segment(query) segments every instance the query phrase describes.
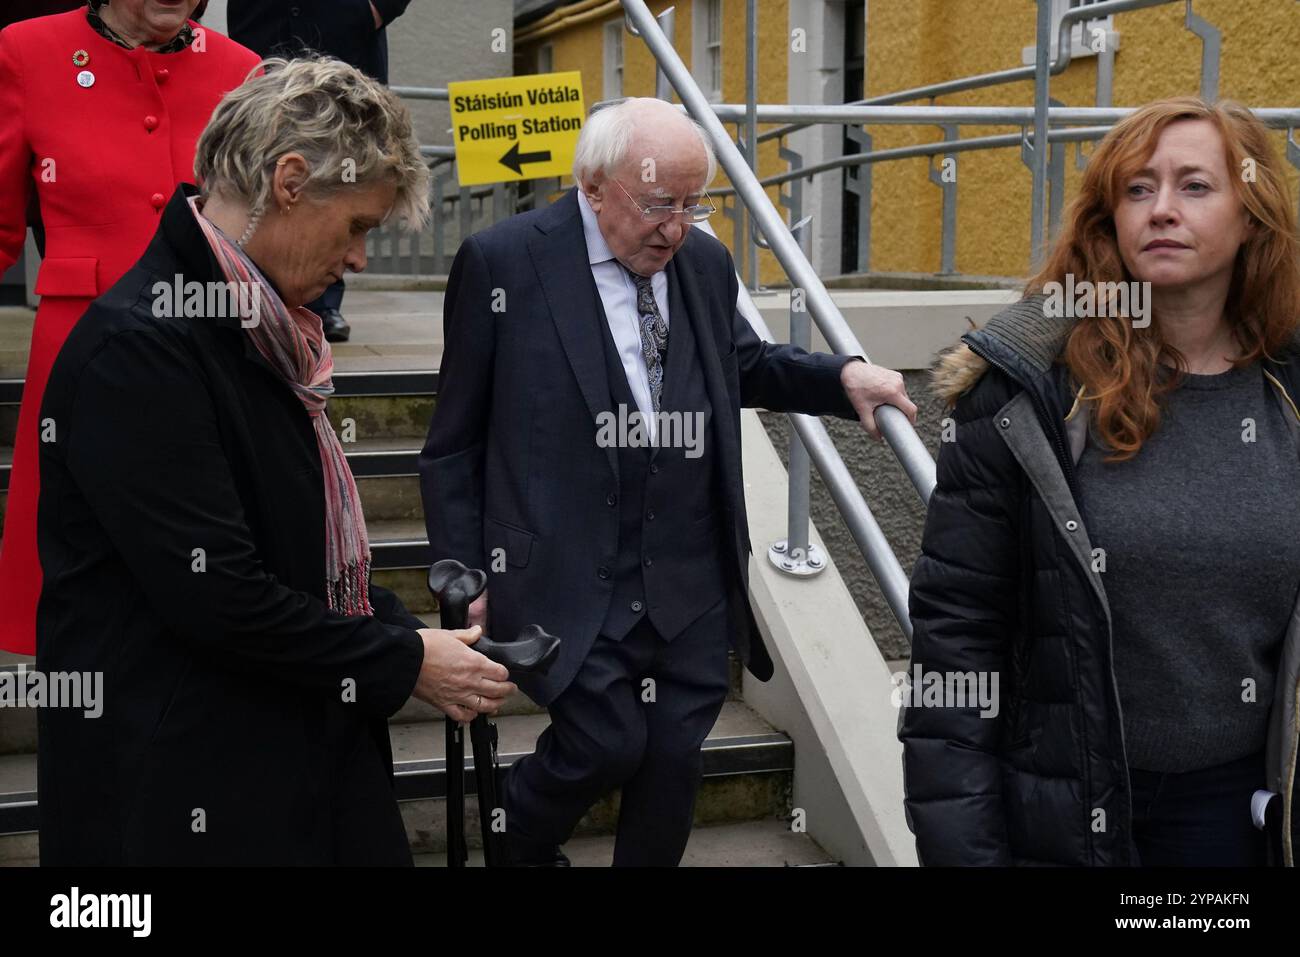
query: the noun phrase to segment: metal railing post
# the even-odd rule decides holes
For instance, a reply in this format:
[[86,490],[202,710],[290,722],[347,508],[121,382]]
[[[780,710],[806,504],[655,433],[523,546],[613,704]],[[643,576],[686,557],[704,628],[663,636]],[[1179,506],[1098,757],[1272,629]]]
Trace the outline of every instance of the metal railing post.
[[[1031,199],[1031,258],[1035,268],[1042,260],[1045,252],[1044,231],[1045,195],[1047,184],[1048,148],[1047,144],[1051,49],[1052,0],[1037,0],[1036,58],[1034,80],[1034,139],[1030,155],[1032,176]],[[1061,42],[1060,57],[1068,56],[1070,38],[1067,32]]]
[[1212,103],[1218,98],[1222,35],[1220,30],[1208,21],[1193,12],[1192,0],[1185,0],[1185,28],[1200,38],[1202,43],[1201,70],[1199,92],[1202,99]]
[[[675,38],[675,7],[669,7],[658,15],[657,19],[664,34],[671,44]],[[661,68],[656,68],[655,98],[670,102],[672,98],[672,89],[667,77]]]
[[[799,436],[812,461],[816,466],[833,501],[904,635],[911,641],[912,629],[907,603],[909,580],[866,501],[857,483],[840,456],[826,428],[817,417],[791,413],[787,416],[793,432]],[[739,285],[737,308],[759,337],[766,341],[773,341],[773,336],[744,286]],[[716,238],[709,222],[695,226]]]
[[1290,128],[1287,130],[1286,143],[1286,155],[1289,162],[1298,169],[1300,169],[1300,143],[1295,139],[1296,133],[1296,128]]
[[445,236],[446,220],[443,207],[444,203],[443,188],[450,176],[449,172],[434,175],[432,185],[433,195],[432,199],[433,219],[433,247],[434,267],[437,272],[445,273],[449,271],[446,254],[446,240]]
[[[808,452],[796,430],[791,430],[788,454],[788,503],[787,538],[773,543],[768,550],[768,557],[774,566],[785,573],[799,577],[809,577],[822,571],[829,565],[821,549],[809,542],[811,462]],[[811,352],[811,324],[800,291],[791,289],[789,312],[789,342]],[[791,228],[806,256],[809,219],[802,218],[802,181],[797,178],[790,180],[788,193],[782,192],[781,202],[789,211]],[[788,148],[780,141],[779,156],[788,163],[791,171],[796,173],[802,166],[802,157],[799,152]]]
[[[757,178],[759,143],[757,133],[756,108],[757,90],[757,0],[747,0],[746,11],[746,99],[745,144],[751,173]],[[755,292],[760,288],[757,243],[749,241],[746,247],[750,289]],[[752,226],[746,232],[747,237],[753,234]],[[746,203],[746,217],[751,216]]]
[[[1048,242],[1054,240],[1057,234],[1065,198],[1065,162],[1068,151],[1066,144],[1058,141],[1052,141],[1049,132],[1048,139],[1048,180],[1049,184],[1048,199]],[[1052,106],[1064,106],[1058,101],[1054,99],[1049,101]]]
[[[956,166],[956,157],[937,154],[940,158],[940,169],[936,173],[932,163],[927,172],[931,182],[940,186],[942,198],[941,255],[940,266],[940,275],[951,275],[955,272],[956,192],[957,187]],[[954,142],[957,138],[957,127],[952,124],[943,124],[944,142]],[[949,159],[953,164],[951,176],[944,165]]]
[[459,191],[458,206],[460,234],[458,238],[458,248],[473,232],[472,190],[467,187],[461,187]]

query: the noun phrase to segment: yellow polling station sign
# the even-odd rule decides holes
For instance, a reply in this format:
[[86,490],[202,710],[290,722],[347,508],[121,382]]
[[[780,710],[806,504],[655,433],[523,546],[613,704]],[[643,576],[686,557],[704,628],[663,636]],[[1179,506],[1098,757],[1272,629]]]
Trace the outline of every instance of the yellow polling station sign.
[[447,85],[460,186],[468,186],[563,175],[570,173],[576,144],[584,116],[580,71],[452,82]]

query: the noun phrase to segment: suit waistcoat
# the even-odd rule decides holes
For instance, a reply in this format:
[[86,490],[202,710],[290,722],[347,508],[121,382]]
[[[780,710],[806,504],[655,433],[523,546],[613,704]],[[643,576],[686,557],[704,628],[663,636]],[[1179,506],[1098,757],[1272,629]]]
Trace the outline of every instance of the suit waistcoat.
[[723,559],[720,546],[721,502],[717,488],[711,406],[706,389],[692,322],[677,282],[675,264],[669,264],[669,306],[672,323],[665,365],[657,447],[633,446],[637,408],[602,307],[597,317],[604,349],[610,393],[610,408],[619,426],[617,430],[619,536],[612,599],[600,634],[620,640],[646,615],[661,637],[669,641],[724,596]]

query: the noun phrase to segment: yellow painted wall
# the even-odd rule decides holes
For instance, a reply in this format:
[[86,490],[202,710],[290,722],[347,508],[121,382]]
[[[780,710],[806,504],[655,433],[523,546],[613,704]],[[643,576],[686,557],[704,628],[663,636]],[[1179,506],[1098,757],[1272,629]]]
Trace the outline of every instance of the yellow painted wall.
[[[1021,49],[1035,43],[1034,0],[868,0],[866,89],[868,96],[1021,65]],[[1022,276],[1030,270],[1030,171],[1021,161],[1018,147],[959,154],[956,271],[964,274]],[[1289,0],[1196,0],[1194,10],[1223,31],[1220,94],[1253,106],[1300,107],[1300,4]],[[1112,97],[1116,106],[1136,106],[1160,97],[1199,92],[1200,40],[1184,28],[1184,4],[1179,2],[1115,16],[1114,28],[1120,35]],[[875,164],[872,212],[872,269],[885,272],[937,272],[940,267],[941,190],[927,179],[928,160],[922,158]],[[622,15],[616,3],[597,19],[516,44],[516,61],[532,68],[540,44],[552,43],[555,70],[581,70],[588,104],[603,98],[603,23]],[[788,100],[789,14],[786,0],[758,0],[758,102],[783,104]],[[723,0],[723,102],[744,103],[745,0]],[[1051,83],[1051,96],[1069,106],[1094,106],[1097,57],[1081,57]],[[936,105],[1032,106],[1031,80],[939,98]],[[654,62],[642,40],[624,34],[625,95],[654,95]],[[879,125],[870,129],[877,149],[942,140],[939,129]],[[692,0],[676,0],[675,48],[688,66],[692,65]],[[760,176],[783,171],[774,141],[760,147]],[[785,277],[769,252],[760,253],[760,274],[764,283],[781,283]],[[1017,127],[965,127],[958,129],[960,138],[1018,132]],[[1067,147],[1066,198],[1078,187],[1074,145]],[[718,214],[712,222],[720,237],[731,247],[732,223]],[[580,1],[557,10],[555,15],[602,7]],[[1300,191],[1300,173],[1287,163],[1293,191]],[[657,14],[673,0],[654,0],[649,6]],[[1278,131],[1274,141],[1284,157],[1286,135]],[[714,185],[728,182],[721,171]],[[775,186],[767,192],[775,203]]]
[[[869,0],[867,36],[867,92],[869,96],[1019,65],[1021,49],[1035,41],[1035,5],[1029,0]],[[1023,276],[1030,268],[1030,170],[1021,162],[1018,148],[959,154],[956,268],[959,273]],[[1300,107],[1300,4],[1260,0],[1196,0],[1194,10],[1224,32],[1219,93],[1253,106]],[[1113,104],[1134,107],[1161,97],[1199,92],[1200,40],[1184,28],[1184,4],[1173,3],[1115,16],[1114,28],[1121,36],[1114,69]],[[940,267],[941,189],[927,180],[925,158],[876,165],[874,172],[872,270],[936,272]],[[1069,106],[1094,106],[1097,57],[1076,58],[1064,73],[1052,79],[1051,96]],[[935,105],[1033,105],[1033,84],[1027,80],[940,98]],[[879,126],[871,129],[876,149],[943,139],[939,130]],[[962,127],[958,132],[962,138],[1019,131],[1010,127]],[[1066,198],[1078,187],[1074,148],[1070,145],[1066,167]],[[1277,132],[1274,143],[1284,157],[1285,133]],[[1300,189],[1296,168],[1287,165],[1293,189]]]

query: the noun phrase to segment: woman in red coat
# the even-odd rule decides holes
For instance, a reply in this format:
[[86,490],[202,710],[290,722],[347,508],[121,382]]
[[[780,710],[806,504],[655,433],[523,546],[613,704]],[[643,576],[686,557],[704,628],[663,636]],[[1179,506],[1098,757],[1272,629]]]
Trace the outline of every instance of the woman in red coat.
[[73,12],[16,23],[0,32],[0,274],[16,262],[25,241],[27,202],[32,191],[38,198],[47,241],[35,291],[41,298],[35,322],[19,420],[0,553],[0,649],[23,654],[34,654],[34,622],[42,582],[35,531],[38,494],[37,441],[58,425],[39,421],[40,402],[50,367],[67,334],[93,299],[108,289],[138,260],[158,226],[160,212],[179,183],[192,181],[196,141],[222,96],[242,82],[259,61],[255,54],[221,35],[189,22],[199,0],[99,0]]

